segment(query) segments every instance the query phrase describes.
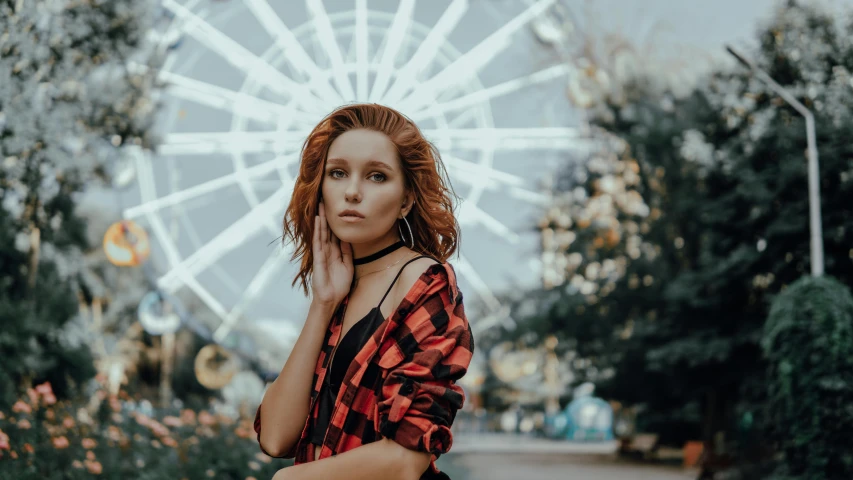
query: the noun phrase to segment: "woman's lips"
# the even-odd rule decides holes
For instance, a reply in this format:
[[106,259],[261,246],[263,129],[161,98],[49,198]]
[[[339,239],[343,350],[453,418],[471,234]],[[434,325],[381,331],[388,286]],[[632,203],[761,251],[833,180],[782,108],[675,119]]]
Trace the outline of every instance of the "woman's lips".
[[365,218],[354,215],[342,215],[338,217],[343,221],[349,223],[355,223],[365,220],[363,219]]

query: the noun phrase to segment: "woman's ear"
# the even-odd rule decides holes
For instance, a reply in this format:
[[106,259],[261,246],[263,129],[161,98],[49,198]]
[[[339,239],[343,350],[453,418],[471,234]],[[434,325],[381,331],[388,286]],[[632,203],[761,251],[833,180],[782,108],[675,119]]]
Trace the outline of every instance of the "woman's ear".
[[406,217],[413,207],[414,203],[414,194],[411,190],[407,190],[406,192],[401,210],[401,216]]

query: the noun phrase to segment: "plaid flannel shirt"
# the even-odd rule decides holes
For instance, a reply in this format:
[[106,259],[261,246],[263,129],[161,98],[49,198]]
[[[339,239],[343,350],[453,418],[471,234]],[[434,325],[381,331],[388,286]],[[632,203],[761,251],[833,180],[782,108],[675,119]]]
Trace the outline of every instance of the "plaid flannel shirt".
[[[464,310],[453,267],[448,263],[431,265],[418,279],[397,308],[380,326],[355,357],[342,382],[319,458],[323,459],[387,437],[412,450],[431,453],[433,457],[422,479],[449,478],[435,466],[435,459],[450,450],[452,442],[451,426],[465,399],[463,389],[455,383],[466,373],[474,351],[473,337]],[[313,461],[313,449],[309,441],[311,430],[318,413],[317,399],[327,371],[330,356],[340,336],[346,298],[332,318],[316,365],[308,418],[298,442],[283,458],[295,458],[296,464]],[[260,440],[260,407],[253,423]]]

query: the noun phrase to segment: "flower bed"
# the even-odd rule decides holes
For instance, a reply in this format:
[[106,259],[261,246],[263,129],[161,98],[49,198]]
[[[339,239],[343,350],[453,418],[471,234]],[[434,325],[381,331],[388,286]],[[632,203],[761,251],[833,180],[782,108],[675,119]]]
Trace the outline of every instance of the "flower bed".
[[290,465],[289,461],[274,459],[260,453],[250,419],[236,420],[204,410],[183,409],[172,415],[145,414],[137,409],[128,408],[129,403],[100,391],[86,404],[57,400],[49,384],[43,384],[31,389],[7,411],[0,411],[0,479],[80,479],[89,478],[140,479],[232,479],[237,480],[270,479],[278,469]]

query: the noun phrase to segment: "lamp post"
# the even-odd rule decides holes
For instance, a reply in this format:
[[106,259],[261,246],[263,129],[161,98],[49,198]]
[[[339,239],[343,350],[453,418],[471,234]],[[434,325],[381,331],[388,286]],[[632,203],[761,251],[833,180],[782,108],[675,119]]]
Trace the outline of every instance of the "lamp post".
[[824,272],[824,262],[819,180],[818,169],[818,154],[816,143],[814,117],[811,111],[761,69],[734,50],[731,46],[726,46],[726,50],[778,94],[804,117],[806,121],[808,169],[808,182],[810,225],[811,269],[812,276],[822,276]]

